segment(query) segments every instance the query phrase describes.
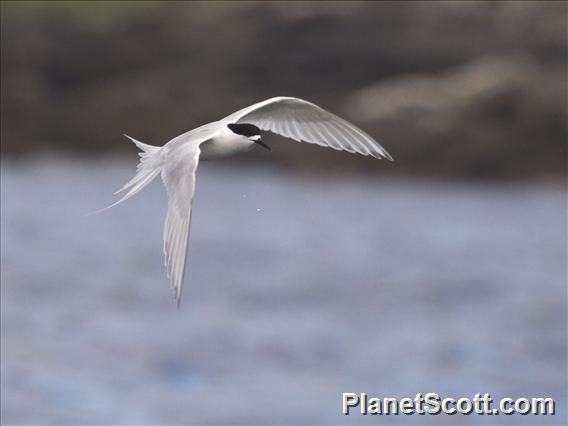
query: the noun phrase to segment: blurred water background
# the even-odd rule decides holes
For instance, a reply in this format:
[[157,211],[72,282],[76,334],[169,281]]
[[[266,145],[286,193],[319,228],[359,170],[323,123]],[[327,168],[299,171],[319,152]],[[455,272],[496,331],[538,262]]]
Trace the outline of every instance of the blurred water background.
[[[1,130],[1,424],[566,424],[567,405],[566,54],[566,2],[13,2],[1,2],[2,81]],[[274,152],[257,151],[232,159],[200,164],[186,282],[181,308],[175,309],[162,261],[162,234],[167,198],[158,181],[126,204],[98,215],[87,214],[112,202],[112,193],[135,171],[135,148],[120,136],[124,133],[159,146],[179,133],[276,94],[309,99],[363,127],[387,148],[397,161],[390,163],[264,136]],[[431,392],[455,398],[488,392],[494,397],[554,397],[558,403],[556,416],[445,416],[377,417],[341,414],[341,392],[362,392],[382,397]]]

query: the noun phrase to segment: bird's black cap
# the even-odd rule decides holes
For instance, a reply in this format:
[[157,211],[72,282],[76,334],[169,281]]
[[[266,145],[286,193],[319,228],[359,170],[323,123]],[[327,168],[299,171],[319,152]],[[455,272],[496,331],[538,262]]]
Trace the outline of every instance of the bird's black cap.
[[252,124],[248,123],[232,123],[227,125],[229,129],[236,134],[248,137],[262,134],[261,133],[261,130],[256,126]]

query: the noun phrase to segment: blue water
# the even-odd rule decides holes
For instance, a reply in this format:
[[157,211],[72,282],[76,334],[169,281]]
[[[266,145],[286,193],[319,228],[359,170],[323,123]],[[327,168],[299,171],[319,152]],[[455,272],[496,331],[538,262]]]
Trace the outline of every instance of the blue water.
[[[551,184],[468,184],[389,180],[372,176],[334,178],[300,175],[249,165],[239,168],[221,163],[203,163],[199,169],[186,282],[181,308],[176,310],[163,267],[161,236],[167,197],[158,181],[126,204],[97,215],[85,215],[112,202],[111,193],[131,176],[133,163],[68,160],[2,164],[1,248],[2,424],[177,424],[182,423],[235,424],[365,424],[566,424],[566,195],[563,187]],[[379,417],[341,414],[341,392],[365,392],[372,396],[410,396],[428,391],[455,398],[488,392],[495,398],[544,396],[557,399],[556,417],[513,416],[403,416]]]

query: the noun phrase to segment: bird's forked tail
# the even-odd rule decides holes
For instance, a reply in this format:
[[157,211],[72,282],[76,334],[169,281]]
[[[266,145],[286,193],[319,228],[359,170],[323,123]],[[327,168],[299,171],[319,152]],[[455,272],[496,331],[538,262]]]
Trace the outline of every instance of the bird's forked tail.
[[137,193],[150,183],[154,178],[160,174],[164,161],[164,155],[162,147],[145,144],[125,134],[124,136],[131,140],[141,151],[139,154],[140,159],[135,176],[121,188],[114,193],[116,194],[128,190],[126,194],[123,195],[121,199],[106,208],[107,209],[117,205],[128,199]]

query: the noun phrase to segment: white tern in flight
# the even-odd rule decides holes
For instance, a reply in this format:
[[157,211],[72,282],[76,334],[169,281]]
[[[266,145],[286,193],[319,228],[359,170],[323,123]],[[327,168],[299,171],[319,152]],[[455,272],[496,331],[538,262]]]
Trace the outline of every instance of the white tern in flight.
[[192,212],[192,203],[195,187],[195,174],[199,160],[220,157],[251,150],[255,145],[271,150],[261,139],[261,130],[269,131],[294,140],[373,157],[393,160],[384,148],[366,133],[352,124],[310,102],[295,97],[274,97],[242,109],[220,120],[206,124],[175,137],[163,146],[152,146],[138,141],[126,135],[141,151],[136,175],[117,192],[128,191],[121,199],[109,207],[119,204],[140,191],[160,174],[169,198],[164,230],[164,246],[165,264],[178,307],[181,297]]

